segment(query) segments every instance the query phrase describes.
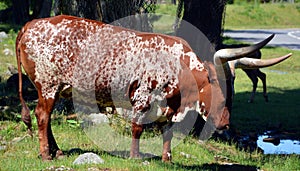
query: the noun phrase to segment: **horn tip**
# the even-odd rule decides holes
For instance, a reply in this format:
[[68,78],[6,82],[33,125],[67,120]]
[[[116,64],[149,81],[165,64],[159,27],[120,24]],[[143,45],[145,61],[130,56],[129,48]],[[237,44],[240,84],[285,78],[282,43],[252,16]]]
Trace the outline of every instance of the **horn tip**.
[[287,58],[291,57],[293,53],[290,53],[284,56],[283,57],[287,59]]
[[267,39],[268,41],[269,39],[269,41],[273,39],[275,35],[275,33],[272,33]]

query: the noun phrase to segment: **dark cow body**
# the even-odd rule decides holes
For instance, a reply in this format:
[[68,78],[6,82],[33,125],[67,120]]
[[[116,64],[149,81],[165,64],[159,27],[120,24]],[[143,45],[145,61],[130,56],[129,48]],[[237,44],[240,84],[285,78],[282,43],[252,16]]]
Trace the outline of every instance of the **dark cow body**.
[[[22,118],[31,132],[31,122],[28,108],[22,96],[21,63],[25,71],[36,87],[38,92],[38,102],[35,112],[38,123],[38,131],[40,146],[40,152],[43,160],[48,160],[63,155],[57,145],[52,132],[50,122],[50,114],[59,93],[64,85],[68,85],[79,91],[95,91],[97,98],[110,98],[112,93],[120,92],[127,96],[132,106],[133,113],[132,120],[132,141],[130,156],[134,158],[139,157],[139,139],[143,131],[143,124],[149,120],[163,123],[180,122],[190,110],[196,111],[206,120],[210,121],[215,128],[220,129],[228,128],[229,122],[229,112],[225,104],[225,98],[218,81],[217,71],[213,63],[209,62],[203,63],[192,51],[186,42],[179,38],[158,34],[138,32],[90,20],[62,15],[50,18],[34,20],[26,24],[19,33],[16,42],[16,50],[20,83],[19,92],[22,107]],[[242,49],[244,52],[237,55],[235,51],[230,54],[227,49],[216,52],[216,63],[220,65],[227,62],[241,57],[265,45],[269,39],[249,49]],[[163,129],[163,144],[162,161],[171,161],[171,146],[172,132]],[[164,101],[155,107],[151,106],[157,101]]]
[[[252,92],[250,97],[248,101],[249,103],[253,103],[256,92],[258,82],[258,78],[262,81],[263,87],[263,95],[265,99],[266,102],[268,102],[267,88],[266,81],[266,74],[262,72],[259,68],[250,69],[242,68],[242,69],[247,75],[250,80],[251,80],[252,84]],[[255,59],[261,59],[261,51],[259,50],[247,55],[247,57]],[[242,44],[238,44],[236,45],[224,45],[224,48],[237,48],[249,46],[250,45]],[[231,61],[229,62],[231,69],[234,79],[235,81],[235,69],[234,62],[236,61]],[[234,84],[233,82],[232,84]]]

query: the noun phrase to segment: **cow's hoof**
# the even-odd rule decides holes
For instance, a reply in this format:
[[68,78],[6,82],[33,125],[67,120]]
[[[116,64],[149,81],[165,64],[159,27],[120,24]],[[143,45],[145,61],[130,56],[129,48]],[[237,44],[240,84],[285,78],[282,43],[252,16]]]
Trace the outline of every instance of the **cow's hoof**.
[[62,151],[61,150],[57,150],[55,158],[58,159],[63,159],[64,157],[64,155]]
[[40,153],[39,158],[42,158],[42,161],[48,162],[46,161],[52,161],[52,157],[49,155],[41,155]]
[[170,152],[167,153],[162,155],[162,161],[165,163],[173,163],[171,162],[172,160],[172,156]]
[[44,154],[44,155],[40,153],[39,152],[38,158],[42,159],[44,161],[51,161],[52,159],[53,158],[49,155]]

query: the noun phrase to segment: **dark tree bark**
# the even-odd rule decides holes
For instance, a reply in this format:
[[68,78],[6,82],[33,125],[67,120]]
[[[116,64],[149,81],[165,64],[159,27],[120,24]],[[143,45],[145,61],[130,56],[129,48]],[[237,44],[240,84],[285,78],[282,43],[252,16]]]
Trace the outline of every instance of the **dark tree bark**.
[[152,1],[148,1],[142,0],[116,0],[110,1],[106,0],[102,0],[102,4],[103,20],[105,22],[124,27],[141,31],[151,32],[152,30],[151,24],[150,24],[147,13],[154,9],[150,8],[152,3],[153,4],[157,2]]
[[29,12],[29,0],[12,0],[13,8],[13,23],[15,24],[22,25],[26,23],[30,19]]
[[102,0],[102,8],[103,16],[103,21],[107,23],[110,23],[116,20],[135,14],[134,8],[134,4],[132,0],[116,0],[110,1],[106,0]]
[[35,19],[33,18],[41,18],[50,17],[50,15],[52,7],[52,0],[36,0],[33,7],[33,13],[31,17],[31,18]]
[[81,17],[96,20],[102,20],[101,0],[55,0],[54,9],[55,16],[56,15],[63,14]]
[[[54,11],[55,15],[63,14],[76,16],[90,19],[102,21],[106,23],[112,23],[112,24],[135,29],[143,31],[152,31],[146,15],[142,15],[134,16],[136,14],[147,13],[148,8],[142,8],[145,6],[147,7],[147,4],[145,5],[145,0],[55,0]],[[153,4],[157,1],[151,0],[153,1],[146,1],[151,4]]]
[[[179,0],[179,5],[182,1],[184,6],[184,11],[182,19],[183,20],[191,24],[201,31],[205,35],[215,48],[215,49],[219,49],[222,44],[221,34],[222,34],[223,15],[226,2],[226,0]],[[177,31],[177,35],[182,37],[188,41],[192,47],[197,45],[202,42],[193,37],[186,37],[185,29],[184,25],[180,24],[179,28]]]
[[[18,25],[22,25],[26,23],[28,21],[37,18],[42,18],[49,17],[51,12],[52,6],[52,0],[37,0],[32,3],[31,5],[29,0],[12,0],[12,4],[13,16],[12,14],[13,23]],[[30,6],[33,10],[33,14],[31,16],[29,12]]]

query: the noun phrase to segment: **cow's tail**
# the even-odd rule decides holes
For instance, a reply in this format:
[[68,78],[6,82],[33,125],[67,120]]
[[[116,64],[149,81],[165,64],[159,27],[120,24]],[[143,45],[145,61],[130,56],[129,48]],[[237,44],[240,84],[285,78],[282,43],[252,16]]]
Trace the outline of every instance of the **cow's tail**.
[[19,31],[17,38],[16,39],[16,54],[18,70],[19,84],[19,96],[22,107],[21,114],[21,118],[22,120],[25,124],[27,126],[28,132],[29,135],[32,136],[32,124],[31,120],[30,111],[23,97],[22,90],[22,76],[21,61],[21,57],[19,44],[22,36],[25,30],[24,27]]

